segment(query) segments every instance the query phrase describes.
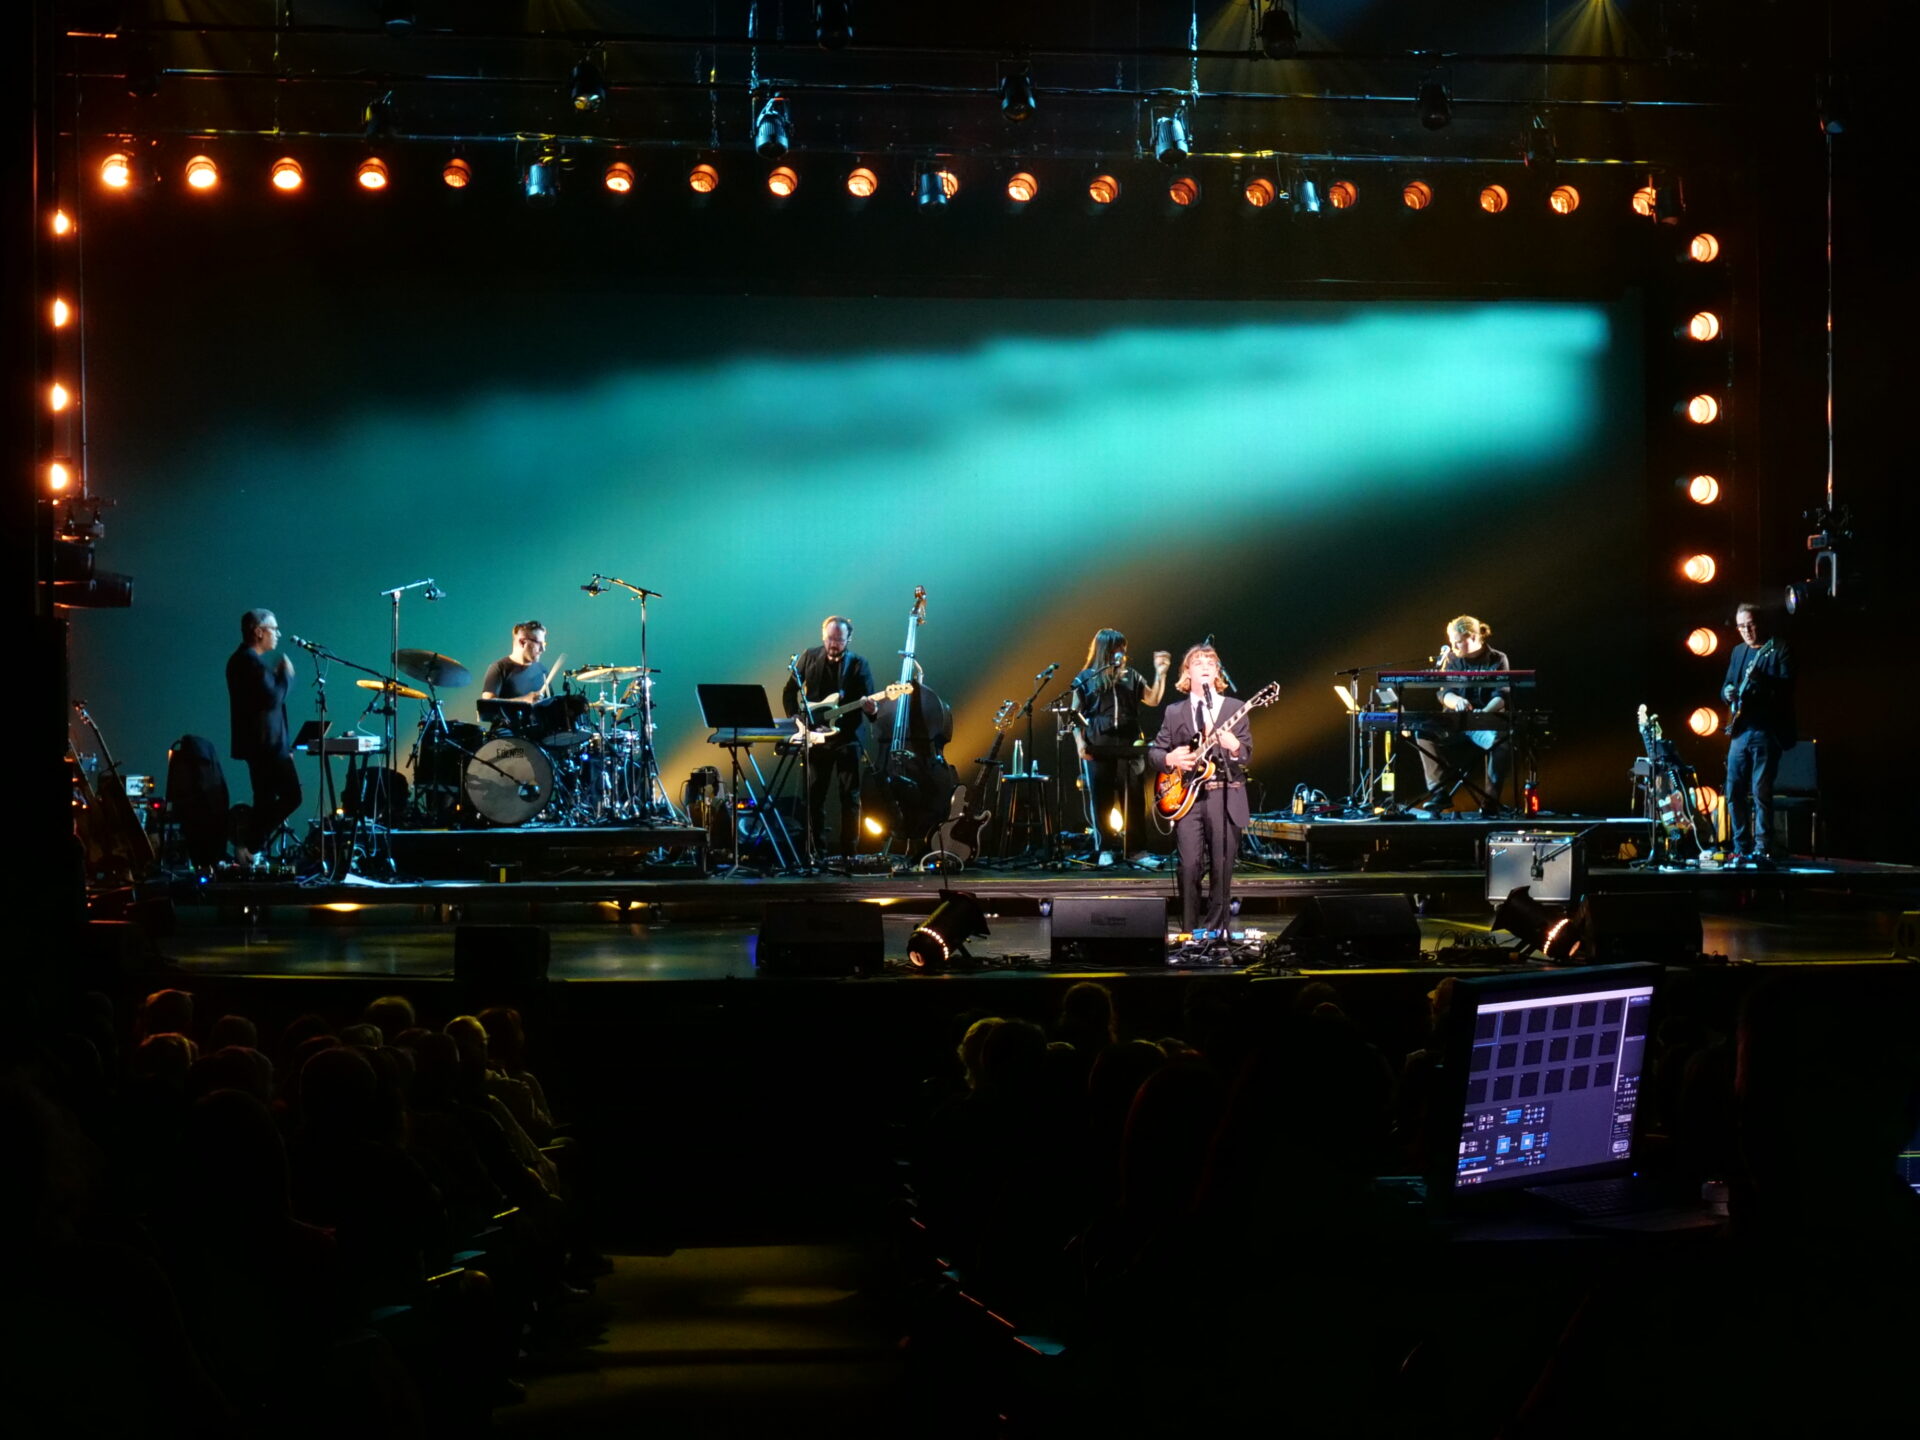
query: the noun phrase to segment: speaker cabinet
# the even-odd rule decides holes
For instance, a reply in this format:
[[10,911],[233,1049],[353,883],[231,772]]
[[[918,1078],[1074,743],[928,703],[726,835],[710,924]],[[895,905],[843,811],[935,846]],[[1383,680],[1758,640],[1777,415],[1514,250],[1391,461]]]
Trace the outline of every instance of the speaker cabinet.
[[1318,967],[1395,967],[1416,965],[1420,959],[1420,932],[1410,898],[1403,894],[1331,894],[1311,896],[1279,935],[1296,963]]
[[1586,936],[1579,959],[1581,964],[1610,964],[1646,961],[1670,965],[1698,963],[1703,947],[1702,925],[1696,895],[1686,891],[1634,893],[1594,892],[1586,902]]
[[1051,900],[1050,953],[1053,964],[1097,968],[1158,967],[1166,965],[1167,904],[1163,895],[1114,897],[1064,896]]
[[766,903],[756,945],[756,968],[759,975],[786,977],[843,977],[880,971],[885,963],[881,907],[860,901],[771,901]]

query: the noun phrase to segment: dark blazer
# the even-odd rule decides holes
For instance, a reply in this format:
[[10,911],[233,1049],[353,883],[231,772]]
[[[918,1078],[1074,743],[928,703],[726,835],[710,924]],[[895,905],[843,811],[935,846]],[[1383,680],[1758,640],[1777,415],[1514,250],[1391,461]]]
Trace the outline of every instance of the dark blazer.
[[230,656],[226,666],[226,681],[230,699],[231,757],[243,760],[275,759],[289,754],[291,740],[285,705],[291,679],[279,654],[261,655],[243,645]]
[[[1177,698],[1169,701],[1163,709],[1161,727],[1148,748],[1149,764],[1155,772],[1165,770],[1167,753],[1190,743],[1197,738],[1192,709],[1192,696],[1176,693]],[[1243,724],[1235,730],[1242,744],[1238,756],[1228,756],[1221,752],[1216,754],[1216,778],[1243,782],[1253,753],[1253,745],[1249,729]],[[1229,817],[1234,825],[1244,828],[1249,821],[1250,811],[1246,788],[1243,784],[1217,793],[1226,795]],[[1236,696],[1219,696],[1215,725],[1216,730],[1223,727],[1242,711],[1244,703]]]
[[[844,652],[838,666],[827,658],[825,646],[816,646],[804,652],[799,658],[799,670],[806,683],[806,699],[818,701],[835,692],[840,692],[842,701],[849,701],[877,692],[872,670],[866,659],[850,649]],[[864,738],[863,729],[867,719],[864,709],[860,707],[835,720],[839,732],[825,743],[830,747],[855,743]],[[783,690],[783,712],[792,717],[800,712],[799,689],[790,672]]]
[[[1764,652],[1755,663],[1741,711],[1728,728],[1729,737],[1752,731],[1762,731],[1782,750],[1796,745],[1794,665],[1789,648],[1776,638],[1757,647]],[[1757,651],[1742,641],[1733,646],[1722,690],[1723,698],[1731,702],[1747,670],[1749,658]]]

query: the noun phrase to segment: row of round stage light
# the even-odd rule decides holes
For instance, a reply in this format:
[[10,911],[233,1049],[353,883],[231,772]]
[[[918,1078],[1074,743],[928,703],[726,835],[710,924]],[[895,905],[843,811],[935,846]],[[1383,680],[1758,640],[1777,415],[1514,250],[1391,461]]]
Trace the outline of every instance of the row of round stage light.
[[[72,495],[80,488],[80,469],[72,457],[73,447],[58,437],[70,437],[77,430],[79,398],[69,378],[58,370],[58,357],[54,376],[42,378],[49,430],[51,457],[41,461],[39,468],[46,493],[56,496]],[[72,302],[57,291],[40,302],[45,325],[54,333],[54,354],[63,359],[73,347],[69,339],[76,327],[77,313]],[[65,210],[55,209],[48,222],[55,240],[65,240],[72,236],[75,224]]]
[[[1352,209],[1360,203],[1361,187],[1349,178],[1324,183],[1301,176],[1288,187],[1265,176],[1234,181],[1243,203],[1258,210],[1286,201],[1296,213]],[[934,164],[915,171],[913,197],[922,206],[942,207],[961,193],[962,179],[953,169]],[[531,201],[557,198],[561,163],[551,155],[517,171],[517,183]],[[132,152],[117,149],[103,158],[97,170],[101,185],[122,192],[136,186],[138,168]],[[200,152],[184,162],[180,176],[190,190],[203,193],[217,189],[223,177],[217,160]],[[304,189],[307,167],[295,156],[280,156],[267,167],[266,182],[287,195]],[[1649,219],[1669,219],[1664,201],[1675,192],[1649,183],[1634,190],[1627,201],[1632,214]],[[364,191],[384,191],[393,181],[393,167],[380,155],[366,155],[355,166],[354,180]],[[1006,200],[1020,207],[1037,200],[1043,186],[1032,170],[1019,169],[1006,176],[999,186]],[[857,164],[839,179],[848,197],[865,201],[881,194],[884,185],[874,168]],[[1124,188],[1120,177],[1098,170],[1083,180],[1086,200],[1097,207],[1119,202]],[[639,178],[631,162],[613,159],[600,174],[600,185],[609,193],[620,197],[636,190]],[[722,174],[718,164],[706,159],[691,166],[683,178],[688,191],[696,195],[710,195],[721,188]],[[1180,172],[1168,179],[1164,194],[1169,203],[1184,208],[1199,204],[1204,193],[1200,179]],[[765,172],[763,183],[771,196],[783,200],[799,192],[802,175],[794,165],[780,164]],[[1438,192],[1428,181],[1416,179],[1401,184],[1398,201],[1406,210],[1423,211],[1435,205]],[[442,164],[440,178],[444,186],[461,191],[476,181],[475,167],[468,157],[456,154]],[[1545,206],[1553,215],[1573,215],[1584,200],[1577,186],[1563,182],[1546,193]],[[1476,205],[1489,214],[1504,213],[1515,206],[1514,195],[1502,184],[1490,183],[1477,190]]]

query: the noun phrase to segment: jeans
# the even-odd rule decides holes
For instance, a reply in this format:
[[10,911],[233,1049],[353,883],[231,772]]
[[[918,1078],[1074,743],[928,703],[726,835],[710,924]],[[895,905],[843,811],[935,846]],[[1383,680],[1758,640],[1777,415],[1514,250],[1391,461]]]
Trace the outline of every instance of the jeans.
[[1729,749],[1726,780],[1726,800],[1729,808],[1735,854],[1763,855],[1767,854],[1774,783],[1783,749],[1764,731],[1748,730],[1732,738]]

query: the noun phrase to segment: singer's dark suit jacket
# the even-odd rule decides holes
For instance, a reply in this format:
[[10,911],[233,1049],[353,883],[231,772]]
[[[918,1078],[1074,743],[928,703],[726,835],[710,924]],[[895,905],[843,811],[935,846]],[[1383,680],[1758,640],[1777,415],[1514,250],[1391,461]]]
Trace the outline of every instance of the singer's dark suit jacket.
[[1791,653],[1785,645],[1776,639],[1771,650],[1759,655],[1766,646],[1750,647],[1742,641],[1732,647],[1721,694],[1731,703],[1752,659],[1753,671],[1739,716],[1729,726],[1728,733],[1731,738],[1753,730],[1764,732],[1779,750],[1791,749],[1797,742],[1795,711],[1795,673]]
[[[1165,770],[1167,753],[1190,743],[1197,738],[1191,695],[1180,695],[1165,706],[1159,731],[1149,747],[1149,763],[1156,772]],[[1243,782],[1253,751],[1250,733],[1244,724],[1235,729],[1242,746],[1237,757],[1216,752],[1216,779]],[[1250,812],[1245,785],[1214,793],[1227,796],[1228,817],[1236,827],[1243,828],[1248,824]],[[1243,702],[1237,697],[1221,696],[1217,698],[1215,729],[1222,728],[1243,710]]]
[[226,664],[226,679],[230,703],[231,757],[251,761],[273,759],[290,754],[290,735],[285,704],[291,677],[282,667],[282,657],[275,653],[258,654],[250,646],[240,646]]

